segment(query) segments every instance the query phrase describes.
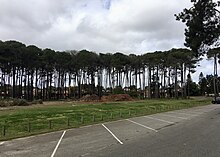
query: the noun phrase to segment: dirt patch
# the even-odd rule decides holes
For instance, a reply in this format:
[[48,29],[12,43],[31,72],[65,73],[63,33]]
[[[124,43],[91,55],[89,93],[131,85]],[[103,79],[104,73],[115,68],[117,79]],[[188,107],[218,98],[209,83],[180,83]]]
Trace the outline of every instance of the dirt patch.
[[98,96],[94,94],[90,95],[86,95],[81,98],[80,101],[87,102],[93,102],[96,101],[94,102],[100,101],[100,100],[99,96]]
[[120,101],[130,101],[134,100],[129,96],[131,95],[125,94],[114,94],[107,96],[102,96],[101,101],[97,95],[93,94],[94,95],[88,95],[84,96],[79,100],[82,102],[105,102]]
[[125,94],[113,94],[115,95],[104,96],[100,99],[105,102],[112,101],[132,101],[133,99],[129,96],[131,95]]
[[70,105],[75,106],[83,104],[92,104],[102,102],[106,102],[123,101],[133,101],[133,99],[127,94],[114,94],[116,95],[103,96],[100,101],[99,97],[96,95],[87,95],[81,98],[80,101],[67,100],[53,101],[44,101],[43,104],[33,104],[29,106],[14,106],[0,107],[0,112],[3,112],[7,110],[12,110],[22,109],[35,108],[39,108],[49,106],[59,106]]

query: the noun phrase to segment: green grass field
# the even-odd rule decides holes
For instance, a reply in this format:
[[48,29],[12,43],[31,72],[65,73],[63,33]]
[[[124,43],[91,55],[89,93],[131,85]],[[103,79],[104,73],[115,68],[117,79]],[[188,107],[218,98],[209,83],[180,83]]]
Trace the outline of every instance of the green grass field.
[[87,125],[126,118],[152,114],[162,112],[198,106],[206,105],[210,104],[210,99],[200,99],[178,100],[169,100],[166,99],[162,100],[146,100],[142,101],[122,102],[97,103],[91,104],[83,104],[69,103],[61,105],[20,108],[3,110],[0,111],[0,141],[14,138],[27,136],[37,134],[70,128],[81,127],[79,126]]

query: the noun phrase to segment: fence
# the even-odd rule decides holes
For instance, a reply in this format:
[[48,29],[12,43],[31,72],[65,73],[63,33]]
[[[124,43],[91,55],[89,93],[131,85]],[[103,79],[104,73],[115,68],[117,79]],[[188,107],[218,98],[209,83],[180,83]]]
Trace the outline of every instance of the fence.
[[147,105],[138,110],[135,108],[124,109],[116,111],[109,112],[107,111],[101,111],[91,114],[77,113],[71,114],[65,117],[55,117],[46,119],[42,119],[32,120],[26,119],[22,121],[14,122],[7,122],[7,120],[3,122],[0,121],[0,127],[1,133],[0,140],[10,139],[13,138],[26,136],[36,134],[48,132],[65,129],[72,128],[76,128],[85,125],[93,124],[97,123],[104,122],[132,117],[152,114],[156,113],[169,111],[179,109],[187,108],[192,107],[197,105],[182,104],[180,105],[163,105],[147,106]]

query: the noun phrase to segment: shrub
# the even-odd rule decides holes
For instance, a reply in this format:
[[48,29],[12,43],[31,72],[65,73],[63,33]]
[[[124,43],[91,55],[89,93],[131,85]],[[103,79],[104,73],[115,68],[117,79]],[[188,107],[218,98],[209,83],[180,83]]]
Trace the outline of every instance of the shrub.
[[10,103],[7,101],[1,100],[0,103],[0,107],[5,107],[10,106]]
[[34,100],[30,103],[33,104],[43,104],[43,103],[42,99],[37,99],[39,100]]
[[124,91],[122,87],[120,86],[118,86],[113,89],[113,94],[124,94]]
[[138,92],[134,91],[127,91],[126,93],[132,97],[133,98],[138,98]]
[[42,99],[38,99],[38,102],[39,104],[43,104],[43,100]]
[[12,106],[26,106],[31,105],[24,99],[13,99],[12,104]]
[[99,101],[100,100],[99,96],[98,96],[94,94],[90,95],[86,95],[81,98],[80,101],[90,102],[93,101]]

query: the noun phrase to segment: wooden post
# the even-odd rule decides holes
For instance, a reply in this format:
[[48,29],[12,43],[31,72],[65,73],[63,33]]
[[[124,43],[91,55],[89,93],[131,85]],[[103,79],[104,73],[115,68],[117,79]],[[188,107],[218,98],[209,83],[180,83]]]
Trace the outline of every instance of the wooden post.
[[84,117],[82,115],[81,119],[81,123],[84,124]]
[[113,119],[113,113],[111,113],[111,119]]
[[93,115],[93,122],[95,122],[95,115]]
[[52,129],[52,120],[49,120],[49,129]]
[[70,124],[70,118],[67,118],[67,125],[69,128]]
[[6,125],[3,125],[2,132],[4,137],[6,134]]
[[31,130],[31,124],[29,120],[28,125],[28,131],[30,134]]

